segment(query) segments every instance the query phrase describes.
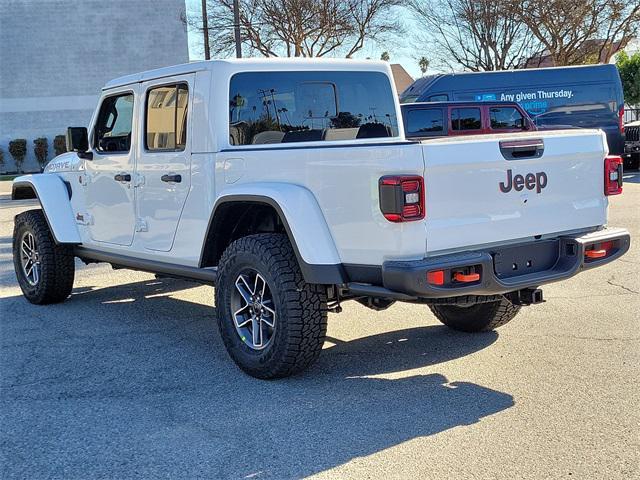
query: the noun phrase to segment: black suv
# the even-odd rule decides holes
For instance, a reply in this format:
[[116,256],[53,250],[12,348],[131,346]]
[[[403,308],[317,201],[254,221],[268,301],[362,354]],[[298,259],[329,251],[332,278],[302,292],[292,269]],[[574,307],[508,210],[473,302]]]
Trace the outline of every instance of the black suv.
[[635,121],[625,125],[625,146],[624,157],[625,167],[632,169],[638,169],[640,165],[640,121]]

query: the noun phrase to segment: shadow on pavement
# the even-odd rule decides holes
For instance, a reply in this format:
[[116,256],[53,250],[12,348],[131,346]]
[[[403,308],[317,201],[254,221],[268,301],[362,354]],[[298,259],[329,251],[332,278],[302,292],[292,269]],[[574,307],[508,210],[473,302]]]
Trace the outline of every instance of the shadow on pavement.
[[226,355],[215,326],[215,309],[166,296],[194,285],[174,280],[141,282],[102,289],[77,289],[67,303],[36,308],[20,297],[1,298],[1,350],[0,459],[3,477],[128,478],[135,477],[208,478],[298,478],[317,473],[408,441],[474,422],[513,406],[512,396],[468,382],[449,382],[442,374],[414,375],[391,379],[365,377],[434,365],[469,355],[492,344],[498,338],[495,333],[473,336],[455,333],[443,327],[428,326],[385,333],[345,342],[331,337],[318,363],[303,375],[286,380],[269,382],[255,380],[241,373]]
[[637,171],[639,170],[632,170],[630,171],[625,171],[623,175],[623,182],[626,183],[640,183],[640,172]]

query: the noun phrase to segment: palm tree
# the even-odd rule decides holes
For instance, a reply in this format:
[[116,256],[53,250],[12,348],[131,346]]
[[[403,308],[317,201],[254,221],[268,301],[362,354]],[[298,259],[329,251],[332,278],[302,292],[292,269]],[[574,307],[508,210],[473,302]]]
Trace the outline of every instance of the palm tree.
[[418,61],[419,67],[423,76],[425,75],[429,65],[430,64],[429,59],[424,56],[422,56]]

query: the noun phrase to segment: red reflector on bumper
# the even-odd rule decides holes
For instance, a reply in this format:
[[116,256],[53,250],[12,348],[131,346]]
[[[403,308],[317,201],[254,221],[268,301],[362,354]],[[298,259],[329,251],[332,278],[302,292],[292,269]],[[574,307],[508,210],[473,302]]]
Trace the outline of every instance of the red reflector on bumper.
[[440,270],[436,271],[432,271],[427,273],[427,281],[429,284],[436,285],[443,285],[444,283],[444,272],[443,270]]

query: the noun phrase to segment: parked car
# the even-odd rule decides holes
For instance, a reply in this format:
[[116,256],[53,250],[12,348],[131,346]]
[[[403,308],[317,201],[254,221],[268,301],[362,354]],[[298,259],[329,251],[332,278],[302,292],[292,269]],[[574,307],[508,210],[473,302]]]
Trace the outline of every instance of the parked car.
[[536,131],[535,125],[526,113],[517,103],[507,102],[427,102],[402,104],[401,109],[406,138],[423,138],[475,134],[506,133],[528,131]]
[[625,168],[634,169],[638,169],[640,165],[640,121],[632,122],[625,125],[625,152],[624,154]]
[[606,227],[608,197],[622,192],[621,157],[608,156],[604,134],[596,130],[509,133],[497,136],[462,136],[418,142],[405,140],[390,68],[386,62],[343,60],[250,59],[195,62],[114,79],[104,87],[89,127],[71,127],[68,134],[69,152],[52,159],[43,174],[21,176],[13,182],[12,199],[36,198],[42,207],[16,215],[13,242],[14,267],[22,293],[34,305],[64,301],[73,290],[75,258],[215,285],[216,313],[221,336],[228,353],[242,370],[258,378],[284,377],[305,369],[320,356],[326,332],[328,312],[340,312],[342,301],[355,300],[377,311],[399,301],[427,305],[441,322],[454,329],[472,332],[493,330],[514,318],[522,306],[542,302],[540,286],[616,260],[628,250],[630,239],[627,230]]
[[402,103],[437,101],[516,101],[529,115],[539,129],[570,128],[598,128],[606,132],[609,152],[618,156],[624,153],[624,130],[623,126],[624,106],[622,85],[616,65],[592,65],[588,66],[561,67],[472,73],[441,74],[424,77],[417,80],[400,95]]

